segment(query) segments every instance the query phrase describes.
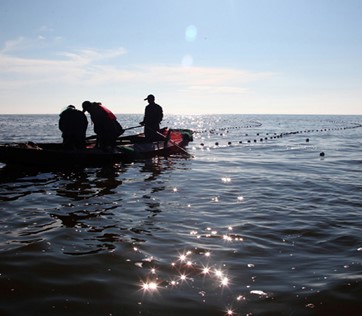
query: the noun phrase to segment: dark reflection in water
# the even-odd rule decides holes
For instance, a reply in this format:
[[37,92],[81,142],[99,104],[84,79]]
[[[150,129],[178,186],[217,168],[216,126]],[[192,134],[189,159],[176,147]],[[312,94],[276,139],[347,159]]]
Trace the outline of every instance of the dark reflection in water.
[[155,158],[149,159],[146,160],[140,171],[141,172],[148,174],[149,173],[150,174],[149,177],[145,178],[145,181],[152,181],[154,180],[161,174],[162,170],[162,162],[160,158],[156,157]]
[[[131,165],[119,165],[98,169],[86,169],[78,171],[65,171],[54,173],[58,183],[51,187],[60,199],[61,205],[48,210],[50,216],[57,221],[60,226],[72,229],[79,233],[74,235],[71,247],[63,247],[63,253],[69,255],[84,255],[98,252],[113,251],[123,243],[137,244],[146,242],[146,237],[153,236],[153,231],[158,229],[151,218],[162,212],[162,204],[154,197],[155,193],[161,192],[166,189],[165,182],[156,180],[166,171],[172,170],[173,164],[169,160],[154,158],[143,162],[138,162]],[[137,185],[138,190],[133,190],[132,185]],[[142,182],[144,183],[141,188],[139,186]],[[136,175],[137,166],[139,171]]]
[[[120,242],[142,243],[146,241],[145,236],[151,236],[154,223],[149,219],[162,212],[161,202],[152,196],[158,192],[162,192],[166,187],[164,181],[157,181],[157,178],[174,167],[171,161],[159,158],[154,158],[142,162],[138,162],[131,165],[116,165],[103,168],[89,168],[74,170],[61,170],[45,172],[34,169],[2,168],[0,200],[8,202],[22,200],[21,208],[17,210],[17,215],[28,216],[23,203],[26,196],[32,197],[29,201],[34,205],[34,196],[39,193],[39,199],[35,202],[40,205],[36,212],[42,217],[48,216],[44,228],[37,223],[33,228],[29,226],[17,225],[15,239],[22,243],[32,243],[39,239],[32,238],[23,239],[27,235],[39,235],[46,229],[51,233],[62,227],[74,230],[78,234],[74,234],[70,248],[67,242],[60,246],[64,254],[73,255],[82,255],[103,251],[113,251]],[[129,186],[144,181],[144,186],[135,190],[123,187],[124,180]],[[14,234],[12,234],[12,242],[14,245]],[[12,213],[10,203],[8,209]],[[136,175],[137,166],[139,171]]]
[[145,210],[150,213],[150,216],[155,216],[162,211],[161,205],[158,201],[153,198],[153,193],[160,192],[166,189],[165,183],[156,181],[159,176],[165,171],[172,170],[173,166],[171,160],[164,159],[158,158],[160,157],[156,157],[151,159],[146,160],[143,166],[141,167],[140,172],[147,175],[144,179],[145,183],[149,185],[151,190],[147,190],[150,191],[142,196],[145,202],[146,208]]
[[57,190],[57,195],[70,198],[74,200],[80,200],[88,198],[116,193],[115,189],[122,184],[122,180],[118,178],[124,169],[120,166],[109,166],[96,170],[92,170],[90,171],[84,170],[76,172],[67,172],[57,173],[61,184]]

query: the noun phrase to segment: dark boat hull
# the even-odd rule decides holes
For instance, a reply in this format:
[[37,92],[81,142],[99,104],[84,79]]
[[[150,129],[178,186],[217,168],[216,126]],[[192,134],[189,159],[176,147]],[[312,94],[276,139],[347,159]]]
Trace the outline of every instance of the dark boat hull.
[[94,143],[89,143],[88,149],[76,150],[64,150],[62,144],[56,143],[32,144],[34,143],[18,144],[6,144],[0,145],[0,162],[9,165],[17,165],[33,167],[49,167],[53,166],[62,167],[85,166],[102,166],[148,158],[156,156],[166,156],[177,153],[185,153],[185,147],[193,138],[180,130],[175,130],[175,134],[171,134],[169,139],[148,143],[140,135],[136,135],[120,138],[116,149],[110,153],[94,147]]

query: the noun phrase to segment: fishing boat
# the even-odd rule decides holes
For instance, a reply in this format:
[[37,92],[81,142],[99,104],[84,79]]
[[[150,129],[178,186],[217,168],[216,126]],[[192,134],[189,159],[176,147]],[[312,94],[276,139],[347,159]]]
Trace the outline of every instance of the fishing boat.
[[188,154],[185,148],[189,142],[193,140],[192,131],[187,129],[169,129],[165,128],[159,133],[160,139],[153,142],[147,142],[143,134],[139,134],[119,137],[117,140],[117,147],[110,151],[105,151],[97,147],[94,138],[88,137],[86,149],[66,150],[61,143],[36,143],[30,142],[20,143],[0,144],[0,162],[7,165],[34,167],[69,167],[80,166],[84,167],[91,166],[101,166],[118,163],[127,162],[158,156],[168,156],[174,154]]

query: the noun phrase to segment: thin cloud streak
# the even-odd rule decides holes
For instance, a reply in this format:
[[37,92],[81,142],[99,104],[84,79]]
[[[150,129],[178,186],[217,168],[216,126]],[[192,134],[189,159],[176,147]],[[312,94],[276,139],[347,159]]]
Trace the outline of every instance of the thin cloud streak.
[[109,60],[124,56],[127,52],[123,47],[112,50],[98,50],[86,49],[78,51],[58,53],[62,59],[58,60],[44,59],[31,59],[12,56],[2,53],[0,55],[0,66],[3,70],[0,79],[2,87],[13,86],[21,87],[30,85],[35,86],[41,83],[56,83],[58,88],[75,84],[85,86],[113,85],[117,86],[124,85],[146,86],[151,84],[172,85],[177,89],[186,89],[196,91],[216,91],[220,93],[246,93],[248,89],[242,86],[255,81],[269,79],[275,74],[267,72],[255,72],[235,69],[211,67],[193,67],[185,68],[178,65],[141,65],[124,68],[118,67]]

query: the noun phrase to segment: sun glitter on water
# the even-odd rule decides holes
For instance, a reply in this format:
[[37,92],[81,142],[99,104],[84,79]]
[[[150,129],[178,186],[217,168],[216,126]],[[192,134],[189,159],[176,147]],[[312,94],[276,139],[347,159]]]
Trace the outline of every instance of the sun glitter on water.
[[150,292],[154,291],[158,289],[158,284],[156,282],[150,281],[152,282],[147,282],[142,284],[142,289],[145,291],[150,291]]

